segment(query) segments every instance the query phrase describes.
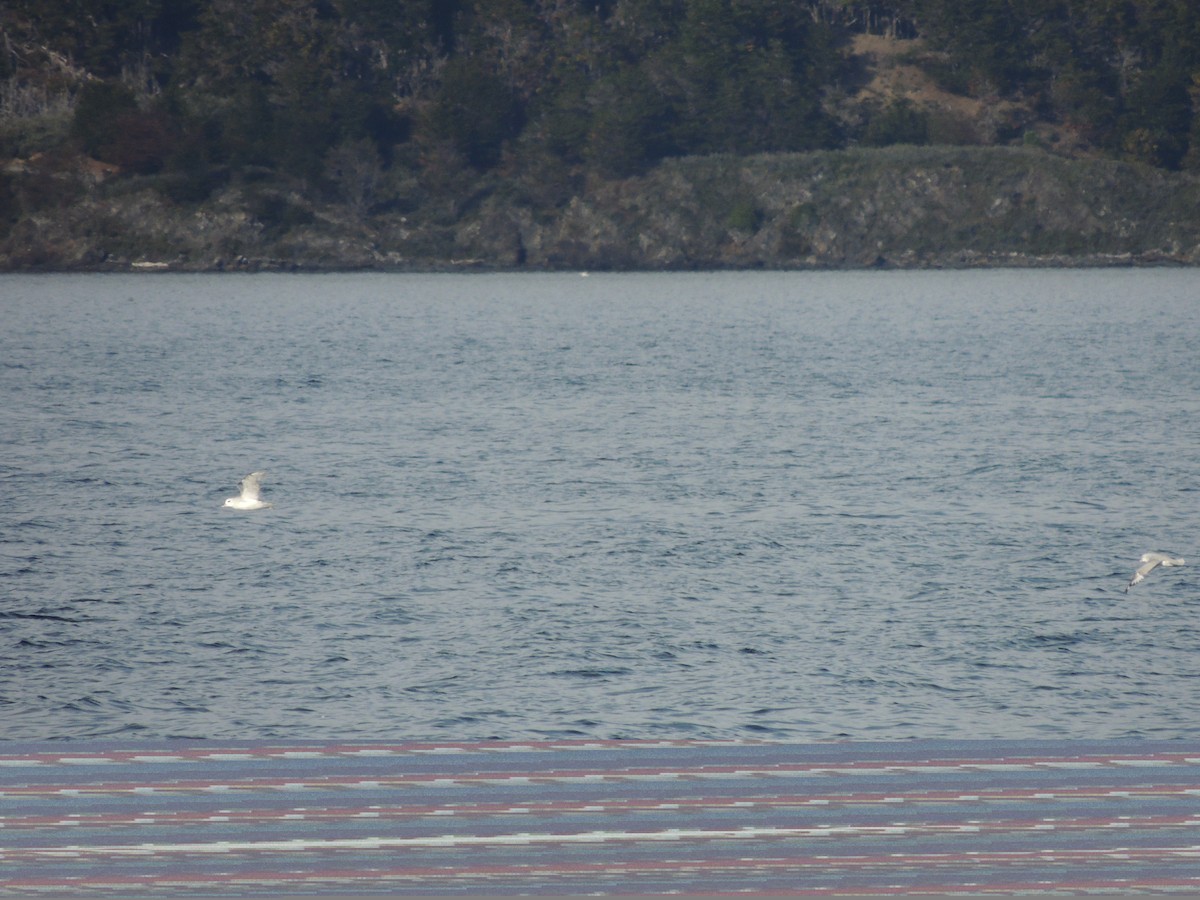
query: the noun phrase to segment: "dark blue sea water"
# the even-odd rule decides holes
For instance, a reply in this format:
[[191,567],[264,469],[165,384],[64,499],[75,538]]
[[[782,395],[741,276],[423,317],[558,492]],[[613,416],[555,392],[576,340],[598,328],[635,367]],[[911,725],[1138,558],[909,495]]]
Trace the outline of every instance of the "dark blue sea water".
[[[1200,725],[1200,272],[1184,270],[682,275],[261,275],[5,276],[0,289],[0,738],[366,738],[759,737],[792,740],[963,737],[1196,737]],[[243,474],[265,468],[270,511],[223,510]],[[1125,595],[1138,555],[1150,549],[1196,557],[1196,566],[1157,571]]]

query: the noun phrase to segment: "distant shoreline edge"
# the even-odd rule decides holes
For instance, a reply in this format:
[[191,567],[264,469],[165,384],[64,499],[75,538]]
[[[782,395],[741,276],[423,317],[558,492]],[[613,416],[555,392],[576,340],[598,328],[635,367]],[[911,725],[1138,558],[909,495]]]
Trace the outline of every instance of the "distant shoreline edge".
[[278,186],[233,183],[199,203],[172,203],[151,176],[98,186],[54,215],[20,221],[0,243],[0,272],[393,271],[397,272],[811,270],[1131,267],[1200,265],[1200,176],[1103,159],[1070,159],[1032,148],[898,146],[795,154],[671,158],[642,174],[618,180],[589,180],[540,194],[527,183],[496,175],[482,176],[469,200],[406,210],[386,208],[358,212]]

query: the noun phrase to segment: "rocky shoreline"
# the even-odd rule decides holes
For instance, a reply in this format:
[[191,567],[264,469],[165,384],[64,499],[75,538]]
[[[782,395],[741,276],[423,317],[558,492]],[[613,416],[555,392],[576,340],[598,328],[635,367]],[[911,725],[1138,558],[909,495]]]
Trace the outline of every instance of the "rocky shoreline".
[[150,181],[96,182],[71,203],[14,225],[0,244],[0,271],[390,271],[814,269],[1200,265],[1200,180],[1195,176],[1099,159],[1066,159],[1033,148],[895,147],[748,157],[693,157],[668,160],[644,175],[618,180],[592,180],[546,202],[527,186],[494,175],[480,182],[470,202],[446,209],[382,210],[363,216],[276,186],[266,196],[259,186],[232,185],[200,204],[173,203]]

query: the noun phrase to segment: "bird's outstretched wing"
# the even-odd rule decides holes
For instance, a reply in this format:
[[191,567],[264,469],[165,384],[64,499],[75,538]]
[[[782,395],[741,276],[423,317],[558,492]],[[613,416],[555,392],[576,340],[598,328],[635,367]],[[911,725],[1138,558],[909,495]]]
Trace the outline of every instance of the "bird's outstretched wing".
[[261,482],[266,473],[262,471],[257,471],[248,475],[242,479],[239,485],[241,498],[245,500],[251,500],[255,501],[260,500]]
[[1132,587],[1140,582],[1155,568],[1162,563],[1158,559],[1146,562],[1136,570],[1126,589],[1126,593]]

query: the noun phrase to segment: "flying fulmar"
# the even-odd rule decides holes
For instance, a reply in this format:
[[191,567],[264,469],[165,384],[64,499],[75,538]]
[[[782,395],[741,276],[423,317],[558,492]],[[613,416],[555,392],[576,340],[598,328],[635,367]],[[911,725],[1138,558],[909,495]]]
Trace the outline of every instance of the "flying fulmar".
[[240,496],[227,498],[223,506],[241,510],[253,510],[271,508],[272,504],[261,499],[261,481],[266,473],[262,471],[256,471],[243,478],[239,484]]
[[1177,558],[1158,552],[1146,552],[1140,558],[1142,565],[1137,569],[1125,590],[1126,593],[1135,585],[1144,580],[1146,576],[1158,566],[1168,567],[1183,566],[1187,562],[1181,558]]

